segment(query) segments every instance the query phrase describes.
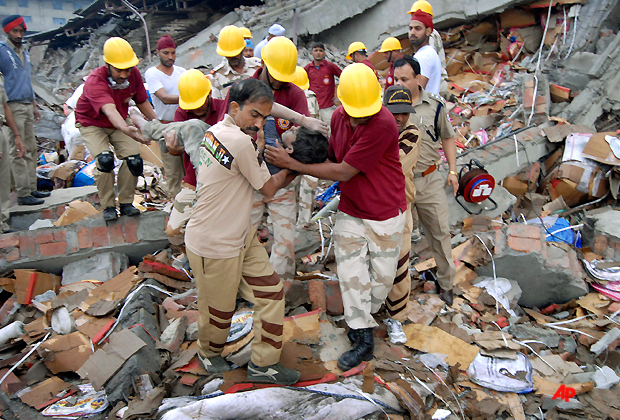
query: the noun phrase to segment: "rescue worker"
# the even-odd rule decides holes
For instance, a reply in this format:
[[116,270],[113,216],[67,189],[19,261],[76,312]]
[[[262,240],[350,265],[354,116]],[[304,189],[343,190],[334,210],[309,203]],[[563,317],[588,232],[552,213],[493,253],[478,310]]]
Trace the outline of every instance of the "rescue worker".
[[[275,271],[284,280],[293,280],[295,273],[295,254],[294,250],[297,213],[296,187],[294,184],[280,190],[272,197],[264,197],[259,191],[255,192],[254,202],[251,216],[253,225],[257,227],[261,223],[263,212],[266,208],[273,223],[273,229],[274,243],[272,247],[270,259]],[[296,46],[286,37],[274,37],[263,49],[263,66],[251,77],[261,81],[270,87],[274,95],[275,103],[282,105],[305,116],[309,116],[308,106],[304,92],[294,84],[296,67],[298,56]],[[292,121],[282,118],[269,117],[263,129],[266,145],[274,145],[281,142],[282,134],[293,126]],[[272,171],[278,168],[269,167]]]
[[261,382],[290,385],[298,381],[300,375],[298,371],[284,367],[279,362],[282,347],[285,302],[282,282],[269,262],[265,248],[259,243],[255,230],[249,222],[253,191],[260,190],[264,196],[271,197],[296,176],[285,169],[272,177],[264,164],[259,163],[256,146],[252,138],[265,123],[274,100],[271,90],[258,80],[248,79],[235,84],[229,92],[229,111],[223,120],[209,129],[196,153],[190,151],[191,160],[198,169],[196,201],[185,235],[187,253],[198,290],[199,326],[198,355],[208,373],[218,374],[231,370],[231,366],[221,355],[228,336],[238,293],[245,299],[253,303],[254,336],[251,359],[247,368],[247,379],[252,382]]
[[11,205],[10,189],[11,185],[9,181],[11,174],[11,149],[8,137],[5,136],[6,130],[1,130],[5,124],[13,134],[14,142],[17,153],[20,158],[23,154],[24,148],[19,130],[12,114],[11,109],[8,104],[8,99],[4,87],[0,84],[0,103],[2,106],[0,109],[0,180],[4,180],[0,184],[0,233],[7,233],[12,232],[8,224],[10,213],[9,209]]
[[411,279],[409,269],[409,262],[411,246],[411,232],[412,228],[411,207],[415,200],[415,186],[413,182],[413,171],[419,157],[420,150],[418,144],[420,133],[417,127],[409,123],[410,114],[415,112],[412,103],[411,91],[406,87],[393,85],[388,88],[384,94],[383,103],[395,118],[399,133],[399,154],[403,172],[405,176],[405,187],[407,206],[405,226],[403,233],[402,242],[395,279],[386,300],[386,307],[391,320],[383,320],[388,326],[391,343],[406,343],[406,337],[402,329],[402,323],[407,319],[409,298],[411,287]]
[[[452,187],[455,196],[458,188],[458,181],[456,169],[456,152],[455,133],[449,120],[443,99],[439,96],[427,92],[421,85],[420,64],[412,56],[406,56],[395,62],[395,84],[409,88],[412,94],[412,101],[415,112],[410,115],[410,123],[416,125],[421,131],[420,155],[414,171],[414,181],[416,194],[414,206],[437,265],[437,280],[438,292],[443,301],[451,305],[453,300],[452,288],[455,272],[455,268],[452,256],[448,206],[444,187],[446,184]],[[449,166],[449,172],[446,181],[437,169],[442,158],[439,151],[441,145]]]
[[372,315],[380,309],[392,286],[400,252],[406,212],[405,181],[399,158],[398,130],[394,116],[381,104],[381,87],[373,72],[365,65],[358,63],[345,67],[341,75],[338,96],[343,105],[334,112],[331,124],[331,137],[329,143],[329,161],[320,164],[306,165],[292,159],[282,147],[267,146],[266,158],[270,163],[299,173],[340,182],[341,196],[334,229],[335,253],[346,322],[349,327],[348,335],[354,347],[340,356],[337,365],[341,370],[346,371],[373,357],[374,347],[373,329],[378,325]]
[[271,26],[268,30],[268,35],[261,41],[256,45],[254,52],[254,56],[262,60],[262,49],[269,41],[275,37],[280,36],[284,36],[285,32],[284,27],[276,23]]
[[388,88],[394,84],[394,68],[393,63],[398,59],[402,58],[403,54],[401,51],[401,45],[398,39],[393,37],[389,37],[384,40],[380,49],[378,52],[383,53],[386,60],[390,64],[390,68],[385,80],[385,90],[387,91]]
[[[20,134],[24,149],[21,154],[17,151],[15,135],[17,133],[9,129],[6,133],[10,146],[11,171],[16,191],[18,205],[37,205],[45,203],[42,199],[49,196],[50,192],[42,192],[37,190],[37,181],[36,170],[38,159],[37,143],[32,125],[40,120],[40,114],[38,110],[31,81],[31,64],[29,54],[23,42],[23,38],[27,29],[23,16],[19,15],[11,15],[3,19],[2,25],[7,37],[7,41],[0,41],[0,72],[3,76],[9,106]],[[2,181],[11,183],[8,179]]]
[[429,12],[430,3],[427,7],[419,8],[411,14],[411,20],[409,26],[409,39],[415,52],[414,56],[420,64],[421,68],[420,86],[430,93],[439,95],[440,89],[442,69],[441,61],[437,52],[429,43],[430,37],[434,29],[432,11],[432,7]]
[[251,77],[261,65],[260,59],[252,57],[248,58],[244,56],[244,51],[246,44],[242,31],[237,27],[231,25],[225,27],[220,31],[216,50],[218,54],[223,57],[222,63],[213,70],[210,75],[212,84],[213,97],[217,99],[225,99],[230,86],[236,81],[245,79]]
[[[176,46],[173,39],[168,35],[164,35],[158,40],[156,53],[160,61],[159,65],[149,68],[145,73],[145,78],[151,97],[155,114],[160,121],[164,123],[172,122],[179,102],[178,83],[181,75],[185,72],[185,68],[174,65],[176,58]],[[183,169],[183,162],[181,156],[174,156],[164,151],[161,155],[166,179],[169,199],[173,199],[181,190],[181,181],[184,174]]]
[[[442,96],[446,97],[448,87],[447,78],[448,77],[446,69],[446,57],[442,39],[440,33],[434,28],[429,40],[429,44],[434,48],[438,55],[441,63],[442,73],[440,91]],[[419,0],[413,3],[411,10],[407,14],[413,15],[417,10],[421,10],[427,13],[433,18],[433,9],[429,2],[425,0]]]
[[[137,128],[131,125],[128,116],[129,101],[133,100],[147,119],[157,119],[142,81],[142,76],[137,68],[138,60],[130,44],[122,38],[114,37],[106,41],[103,48],[104,58],[106,64],[94,70],[85,82],[84,91],[78,101],[75,112],[77,125],[89,151],[96,161],[94,175],[101,204],[104,209],[103,216],[107,222],[118,218],[114,185],[115,154],[122,162],[118,172],[118,196],[120,215],[136,216],[141,212],[133,204],[137,177],[143,175],[143,161],[140,155],[140,143],[148,143],[143,140]],[[113,153],[109,146],[115,148]]]
[[362,42],[356,41],[349,45],[347,54],[346,59],[350,60],[354,63],[362,63],[368,66],[374,72],[377,77],[379,77],[375,67],[368,59],[366,46]]
[[311,54],[314,60],[304,67],[309,79],[309,87],[315,93],[318,102],[320,119],[328,124],[330,123],[332,114],[336,108],[334,101],[336,88],[335,77],[339,77],[342,71],[339,66],[325,59],[326,54],[324,44],[316,42],[312,44]]

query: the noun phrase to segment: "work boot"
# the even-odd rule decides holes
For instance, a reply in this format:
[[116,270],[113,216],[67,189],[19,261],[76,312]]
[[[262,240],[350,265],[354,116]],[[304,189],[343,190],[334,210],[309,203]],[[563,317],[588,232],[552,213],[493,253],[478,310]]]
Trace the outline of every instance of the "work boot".
[[442,301],[449,305],[447,306],[452,306],[453,302],[453,293],[452,289],[448,290],[441,288],[441,287],[436,276],[432,271],[428,270],[428,271],[424,272],[422,276],[426,281],[433,281],[435,284],[437,292]]
[[121,203],[120,206],[120,215],[123,216],[136,216],[140,214],[140,211],[131,204],[127,203]]
[[103,217],[105,221],[112,221],[118,219],[118,215],[117,211],[115,207],[109,207],[104,209],[103,213]]
[[230,364],[220,355],[215,356],[208,358],[198,355],[199,359],[202,363],[206,371],[211,374],[218,374],[232,370]]
[[248,381],[253,382],[269,383],[283,385],[291,385],[297,383],[300,377],[300,373],[296,370],[287,368],[278,363],[263,367],[258,367],[250,361],[247,368],[247,377]]
[[18,197],[17,200],[18,205],[39,205],[44,203],[44,199],[35,198],[34,196],[30,195],[28,196],[22,197]]
[[32,192],[31,195],[32,196],[38,199],[46,198],[50,196],[52,194],[49,192],[42,192],[37,190],[37,191]]
[[368,361],[373,358],[374,346],[374,339],[373,328],[357,329],[352,335],[357,338],[357,340],[353,349],[344,353],[339,359],[337,363],[338,368],[343,371],[347,371],[357,366],[363,362],[361,361]]
[[349,340],[352,344],[356,344],[359,336],[359,329],[356,330],[356,329],[349,328],[348,333],[347,331],[347,336]]

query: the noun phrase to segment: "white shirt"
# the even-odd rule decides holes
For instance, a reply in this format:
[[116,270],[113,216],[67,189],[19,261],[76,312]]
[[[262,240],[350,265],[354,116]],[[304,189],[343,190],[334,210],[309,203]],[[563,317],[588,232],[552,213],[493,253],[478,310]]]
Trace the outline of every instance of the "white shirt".
[[83,92],[84,87],[84,83],[82,83],[76,89],[70,98],[67,99],[65,103],[73,110],[75,110],[77,103],[78,99],[79,99]]
[[154,94],[163,87],[168,95],[179,95],[178,82],[181,75],[186,71],[184,68],[177,66],[173,66],[173,73],[169,76],[164,73],[155,67],[149,68],[145,73],[145,78],[152,100],[155,113],[159,120],[168,121],[173,121],[178,104],[165,104]]
[[416,52],[414,56],[420,64],[421,68],[421,75],[428,78],[428,82],[425,90],[436,95],[439,95],[442,68],[440,59],[437,53],[433,47],[429,45],[426,45]]
[[266,38],[265,38],[257,44],[254,49],[254,57],[261,59],[262,59],[262,54],[261,52],[263,47],[267,44],[269,40]]

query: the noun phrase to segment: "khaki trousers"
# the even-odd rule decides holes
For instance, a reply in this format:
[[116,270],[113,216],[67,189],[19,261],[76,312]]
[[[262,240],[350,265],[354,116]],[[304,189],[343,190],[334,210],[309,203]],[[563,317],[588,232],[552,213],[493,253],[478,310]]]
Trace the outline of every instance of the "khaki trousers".
[[11,171],[11,160],[9,140],[4,134],[3,130],[0,128],[0,181],[0,232],[3,232],[9,229],[8,222],[10,215],[9,209],[10,207],[10,191],[11,185],[10,181]]
[[314,199],[315,193],[318,183],[318,179],[308,175],[304,175],[300,177],[298,199],[298,212],[297,225],[304,225],[310,222],[314,208]]
[[411,213],[411,203],[409,203],[405,215],[405,224],[403,232],[402,243],[397,265],[396,276],[392,288],[388,294],[386,301],[387,310],[391,318],[395,319],[401,322],[406,321],[408,314],[408,307],[411,288],[411,278],[409,270],[410,262],[412,222]]
[[[78,123],[76,125],[79,129],[88,150],[95,159],[100,153],[110,150],[111,145],[118,159],[124,159],[130,156],[140,154],[140,143],[126,135],[119,130],[91,126],[85,127]],[[100,172],[97,161],[94,176],[101,204],[105,208],[112,207],[116,207],[114,185],[114,171],[108,173]],[[117,182],[118,186],[118,201],[122,204],[130,204],[134,202],[135,189],[137,182],[137,177],[133,176],[129,170],[126,161],[123,161],[119,169]]]
[[334,229],[335,253],[338,274],[343,303],[345,320],[349,328],[355,329],[372,328],[378,326],[371,314],[378,312],[392,287],[399,257],[405,220],[405,213],[384,221],[378,221],[356,218],[340,211],[337,215]]
[[11,171],[16,191],[18,197],[25,197],[37,190],[37,183],[36,170],[38,159],[36,139],[33,128],[34,120],[33,107],[32,103],[27,103],[9,102],[9,106],[12,112],[24,145],[24,155],[20,158],[15,147],[14,134],[11,129],[4,131],[8,136],[10,146],[11,166]]
[[254,304],[253,325],[254,335],[251,360],[256,366],[267,366],[278,363],[281,354],[285,303],[282,283],[270,264],[266,251],[257,238],[256,229],[252,228],[248,234],[245,247],[237,257],[226,259],[210,259],[199,256],[187,250],[188,257],[196,282],[198,294],[199,322],[199,337],[198,341],[199,353],[204,357],[211,357],[221,354],[230,330],[231,320],[235,311],[237,292],[245,299]]
[[165,177],[167,185],[168,198],[175,198],[182,188],[181,182],[184,175],[183,156],[176,156],[166,152],[161,152],[161,159],[163,163]]
[[428,243],[437,264],[437,276],[440,287],[446,290],[452,289],[455,272],[455,267],[452,259],[451,238],[449,224],[449,213],[444,186],[446,181],[438,170],[424,177],[420,178],[414,178],[414,183],[417,191],[414,205],[417,211],[419,221],[422,225]]
[[324,122],[328,124],[330,124],[333,113],[337,107],[335,106],[337,105],[333,105],[333,106],[328,108],[322,109],[319,110],[319,119]]

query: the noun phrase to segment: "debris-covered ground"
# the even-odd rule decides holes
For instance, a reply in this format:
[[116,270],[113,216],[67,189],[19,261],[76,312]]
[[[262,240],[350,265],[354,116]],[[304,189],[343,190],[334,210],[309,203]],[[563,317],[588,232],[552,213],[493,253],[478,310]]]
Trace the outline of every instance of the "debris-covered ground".
[[[495,211],[487,200],[478,205],[450,200],[456,273],[454,305],[446,306],[425,274],[436,269],[425,238],[413,241],[411,260],[412,288],[405,344],[391,344],[383,311],[377,315],[375,358],[346,373],[336,367],[336,359],[349,348],[331,237],[333,212],[324,211],[318,221],[299,226],[296,248],[298,276],[285,284],[287,305],[282,363],[303,373],[300,382],[289,388],[247,384],[245,369],[252,341],[251,306],[240,299],[224,356],[239,368],[218,377],[208,375],[196,356],[197,323],[196,288],[181,248],[161,246],[160,226],[151,221],[171,208],[157,147],[141,148],[147,166],[135,194],[148,226],[123,218],[108,226],[102,223],[98,199],[91,193],[53,208],[26,213],[14,209],[12,223],[20,232],[0,236],[1,299],[0,324],[0,410],[4,419],[65,418],[259,419],[419,419],[620,419],[620,213],[617,200],[620,180],[619,1],[607,0],[545,0],[507,7],[500,13],[476,15],[442,30],[447,66],[447,109],[458,136],[459,164],[464,168],[475,157],[495,179]],[[61,106],[89,72],[98,66],[106,34],[125,36],[133,44],[144,38],[144,30],[127,16],[118,20],[108,11],[96,30],[81,32],[67,48],[59,41],[36,45],[37,93],[44,120],[37,130],[41,156],[40,183],[54,190],[53,195],[92,184],[92,159],[72,127],[70,109]],[[261,33],[272,21],[292,19],[294,7],[284,1],[241,7],[223,19]],[[205,25],[176,26],[191,47],[178,47],[189,55],[201,45],[210,52],[221,23],[214,17]],[[351,23],[299,34],[300,66],[311,60],[305,45],[313,39],[344,37]],[[339,193],[322,181],[317,191],[316,212]],[[327,58],[344,68],[344,45],[330,45]],[[385,32],[399,37],[406,52],[411,52],[404,28],[397,29],[384,22]],[[305,14],[324,5],[299,2],[300,28]],[[384,77],[388,66],[380,52],[370,57]],[[218,65],[219,57],[204,55],[203,67]],[[359,22],[372,8],[349,17]],[[140,64],[141,71],[152,65],[146,60]]]

